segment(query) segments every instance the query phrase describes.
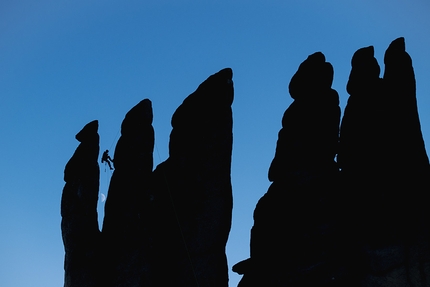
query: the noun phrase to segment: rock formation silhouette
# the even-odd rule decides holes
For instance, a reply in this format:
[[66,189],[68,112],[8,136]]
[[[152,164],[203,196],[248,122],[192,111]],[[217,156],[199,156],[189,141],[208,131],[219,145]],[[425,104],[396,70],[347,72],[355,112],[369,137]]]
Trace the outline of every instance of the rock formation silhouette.
[[151,102],[146,98],[130,110],[126,115],[121,126],[121,135],[116,146],[114,157],[114,171],[110,183],[106,202],[102,233],[106,256],[103,261],[106,265],[105,286],[144,286],[149,277],[150,265],[146,258],[151,247],[145,239],[145,235],[149,232],[147,223],[149,219],[146,214],[150,184],[150,179],[153,167],[154,132],[152,125],[153,116]]
[[[258,201],[254,213],[254,224],[251,230],[250,258],[233,265],[233,271],[244,275],[238,287],[270,286],[371,287],[375,286],[410,287],[430,287],[430,212],[427,206],[427,193],[430,188],[430,167],[421,132],[417,106],[414,70],[403,38],[398,38],[389,45],[384,58],[385,69],[383,77],[372,46],[361,48],[353,54],[347,91],[350,95],[341,124],[338,94],[332,87],[334,71],[321,52],[313,53],[302,63],[290,81],[289,92],[294,101],[285,111],[274,157],[269,169],[268,178],[272,182],[266,194]],[[152,108],[150,100],[144,99],[127,113],[121,127],[121,135],[114,153],[114,171],[109,187],[102,232],[98,227],[96,210],[99,184],[99,148],[98,121],[89,122],[76,136],[80,144],[66,166],[64,174],[65,185],[61,201],[62,231],[65,250],[65,286],[111,286],[205,286],[228,287],[228,275],[225,248],[230,230],[233,200],[230,175],[232,148],[232,110],[233,94],[232,69],[226,68],[211,76],[183,101],[172,117],[168,159],[153,169],[154,131],[152,125]]]
[[100,174],[98,162],[99,146],[98,121],[92,121],[85,126],[75,137],[80,143],[74,154],[67,164],[64,171],[64,179],[66,183],[63,190],[61,202],[61,214],[62,218],[61,225],[62,234],[65,250],[65,281],[64,286],[99,286],[100,274],[99,264],[100,258],[100,248],[101,236],[98,225],[97,214],[97,204],[99,188],[99,174]]
[[[334,72],[321,53],[315,53],[302,63],[290,83],[290,93],[294,100],[284,115],[274,158],[269,170],[269,180],[273,181],[268,191],[258,202],[254,212],[254,225],[251,231],[250,258],[233,266],[233,271],[244,275],[238,287],[262,286],[430,286],[430,226],[426,195],[429,189],[429,164],[422,137],[417,108],[414,73],[410,56],[406,53],[404,38],[398,38],[391,43],[386,52],[384,78],[379,78],[380,68],[374,56],[373,46],[359,49],[352,58],[352,68],[347,87],[350,97],[343,117],[338,140],[339,114],[337,95],[330,87]],[[339,166],[333,161],[336,154]]]
[[411,59],[405,49],[404,38],[398,38],[389,45],[384,57],[385,69],[383,78],[379,78],[380,68],[375,58],[372,46],[359,49],[352,58],[352,69],[346,89],[350,95],[341,124],[339,160],[343,180],[342,189],[349,194],[351,210],[348,216],[355,227],[351,231],[351,240],[356,247],[360,259],[355,267],[360,273],[361,286],[430,286],[430,258],[429,215],[426,200],[429,187],[429,162],[425,149],[419,121],[416,99],[415,79]]
[[[231,224],[232,204],[232,190],[230,176],[232,145],[232,116],[231,105],[233,101],[232,69],[224,69],[208,78],[181,104],[172,117],[172,129],[169,146],[170,154],[166,161],[157,166],[154,172],[151,217],[159,219],[152,227],[154,250],[158,250],[156,256],[157,268],[156,276],[159,286],[228,286],[228,269],[225,249]],[[170,271],[166,277],[166,269]]]
[[290,94],[294,101],[283,115],[282,128],[279,133],[275,156],[269,170],[269,179],[272,183],[267,192],[258,202],[254,212],[254,225],[251,231],[250,258],[235,265],[232,270],[244,275],[239,284],[240,287],[255,286],[325,286],[333,281],[338,282],[338,275],[343,269],[338,265],[339,247],[335,220],[339,215],[334,201],[337,194],[338,169],[334,158],[337,152],[340,117],[340,111],[338,95],[331,87],[333,79],[333,69],[330,63],[326,62],[323,54],[318,52],[309,56],[301,65],[291,80],[289,87]]
[[231,224],[232,204],[232,191],[230,178],[232,145],[232,112],[233,92],[232,69],[226,68],[211,76],[199,86],[197,90],[187,97],[172,117],[172,131],[169,144],[170,156],[153,171],[153,157],[154,137],[151,102],[146,98],[128,112],[121,126],[121,136],[117,144],[113,160],[115,169],[109,186],[102,232],[98,229],[96,208],[99,178],[97,122],[90,123],[77,135],[80,145],[66,167],[62,204],[62,231],[65,248],[65,286],[228,286],[228,271],[225,248]]

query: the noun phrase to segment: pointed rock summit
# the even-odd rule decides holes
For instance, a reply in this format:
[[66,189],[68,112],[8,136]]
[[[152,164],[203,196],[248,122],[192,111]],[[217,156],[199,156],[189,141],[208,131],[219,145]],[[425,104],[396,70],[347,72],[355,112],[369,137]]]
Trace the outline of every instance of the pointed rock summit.
[[[385,52],[383,77],[372,45],[356,50],[351,61],[351,71],[346,88],[350,96],[341,123],[338,93],[332,87],[334,69],[321,52],[314,53],[301,63],[289,84],[289,93],[294,100],[284,113],[273,160],[268,170],[269,188],[256,205],[250,243],[250,258],[233,265],[233,271],[243,275],[238,287],[288,287],[292,286],[357,287],[391,286],[396,287],[430,287],[430,217],[427,194],[430,189],[430,166],[424,145],[418,113],[414,69],[403,38],[398,38],[391,43]],[[121,135],[113,155],[114,170],[107,195],[102,233],[98,229],[97,204],[99,185],[99,138],[97,121],[90,122],[75,137],[80,143],[64,169],[65,184],[61,202],[61,227],[65,251],[65,287],[168,287],[228,287],[228,267],[225,249],[231,226],[233,201],[231,184],[232,132],[233,74],[229,67],[212,75],[184,100],[172,116],[168,158],[153,170],[154,131],[151,100],[144,99],[127,113],[121,125]]]
[[121,136],[116,146],[113,161],[115,169],[111,179],[106,202],[102,233],[98,229],[96,206],[99,184],[99,169],[97,161],[99,150],[98,122],[94,121],[86,126],[76,137],[81,143],[65,169],[65,184],[62,201],[62,230],[66,254],[65,265],[65,287],[96,286],[118,287],[127,286],[145,287],[156,286],[221,286],[228,287],[228,270],[225,249],[231,224],[232,206],[232,191],[230,178],[232,145],[232,111],[233,93],[232,70],[227,68],[211,76],[198,87],[196,91],[187,97],[172,117],[172,131],[169,144],[170,156],[153,171],[154,131],[152,125],[152,106],[148,99],[143,100],[128,112],[121,125]]
[[383,77],[379,76],[380,68],[373,54],[373,47],[359,49],[353,56],[351,74],[346,88],[350,95],[342,121],[340,133],[340,148],[338,159],[342,175],[342,190],[348,193],[349,200],[345,203],[351,207],[345,217],[350,219],[350,243],[355,249],[358,255],[354,268],[359,275],[356,280],[360,286],[429,286],[430,274],[426,266],[430,266],[430,226],[428,209],[425,202],[429,188],[430,168],[421,132],[416,101],[415,78],[411,59],[405,49],[404,38],[398,38],[389,45],[384,57],[385,69]]
[[152,125],[153,118],[151,101],[145,98],[127,113],[121,125],[121,135],[115,149],[113,161],[115,169],[110,182],[105,208],[105,213],[103,225],[103,241],[105,245],[106,281],[106,286],[146,286],[148,280],[147,252],[151,248],[144,239],[148,232],[145,222],[150,219],[146,216],[150,182],[153,165],[154,131]]
[[282,128],[279,134],[275,157],[272,162],[269,171],[269,180],[273,182],[279,180],[285,180],[287,175],[292,175],[298,172],[312,172],[316,173],[326,171],[328,166],[331,172],[337,169],[334,159],[337,146],[340,116],[339,99],[337,92],[331,88],[334,73],[332,65],[325,61],[325,57],[320,51],[309,56],[300,66],[298,70],[291,80],[289,87],[290,94],[294,101],[284,114],[282,121]]
[[[152,192],[153,213],[149,216],[160,220],[152,225],[153,242],[158,254],[153,254],[156,263],[159,286],[228,286],[228,270],[225,249],[231,225],[232,207],[232,191],[230,175],[231,169],[232,137],[232,111],[233,93],[232,70],[227,68],[211,76],[198,87],[196,91],[189,95],[178,108],[172,118],[172,129],[169,146],[170,154],[168,159],[159,165],[154,172]],[[171,276],[164,276],[167,268]]]
[[99,271],[100,253],[99,245],[101,241],[97,218],[97,206],[99,187],[99,167],[98,162],[99,146],[98,121],[92,121],[85,126],[75,137],[80,143],[74,154],[65,167],[64,175],[64,179],[66,183],[63,190],[61,202],[61,228],[65,252],[65,261],[64,265],[65,273],[64,286],[68,287],[81,286],[86,287],[99,286],[100,275]]
[[337,226],[335,221],[337,208],[332,201],[337,192],[336,181],[338,171],[334,159],[337,151],[338,133],[340,117],[339,101],[337,92],[331,88],[333,77],[333,69],[330,63],[326,62],[323,54],[319,52],[309,56],[301,65],[291,80],[289,88],[290,94],[294,101],[286,111],[282,120],[282,128],[279,133],[275,156],[269,170],[269,180],[273,182],[268,191],[258,202],[254,212],[254,225],[251,231],[250,258],[235,265],[232,270],[244,275],[239,284],[240,287],[257,286],[326,286],[337,278],[342,269],[335,260],[339,258]]

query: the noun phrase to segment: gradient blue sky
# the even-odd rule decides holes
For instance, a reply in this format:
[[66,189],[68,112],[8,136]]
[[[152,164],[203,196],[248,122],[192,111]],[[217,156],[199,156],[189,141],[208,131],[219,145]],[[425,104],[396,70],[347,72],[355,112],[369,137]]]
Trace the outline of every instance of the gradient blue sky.
[[[430,143],[430,2],[426,0],[381,0],[223,1],[168,0],[146,1],[42,0],[38,1],[0,0],[0,160],[0,286],[32,286],[57,287],[63,284],[63,263],[64,253],[60,228],[60,201],[63,184],[63,169],[79,143],[73,137],[86,123],[98,118],[100,126],[101,149],[113,149],[124,114],[142,99],[150,98],[153,104],[156,136],[155,165],[167,158],[171,116],[185,97],[210,75],[225,67],[231,67],[234,73],[235,99],[233,104],[234,122],[234,143],[232,169],[232,179],[234,198],[233,222],[227,252],[230,267],[249,255],[249,237],[254,207],[269,185],[266,172],[273,157],[283,113],[291,102],[288,92],[288,82],[302,61],[310,54],[320,50],[333,65],[335,70],[334,88],[339,92],[342,110],[348,98],[345,88],[349,74],[352,54],[361,47],[373,45],[383,72],[383,55],[390,42],[400,36],[405,37],[407,50],[413,58],[417,82],[417,96],[424,140]],[[109,174],[102,165],[100,191],[106,195]],[[240,276],[230,273],[230,286],[236,286]]]

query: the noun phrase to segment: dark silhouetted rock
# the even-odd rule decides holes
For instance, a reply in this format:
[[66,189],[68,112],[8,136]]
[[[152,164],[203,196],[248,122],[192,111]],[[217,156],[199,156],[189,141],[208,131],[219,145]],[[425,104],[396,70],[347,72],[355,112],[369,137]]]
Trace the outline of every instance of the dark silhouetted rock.
[[107,197],[102,233],[98,229],[96,208],[99,183],[99,169],[97,161],[99,149],[98,125],[96,121],[87,125],[77,136],[81,144],[67,165],[65,173],[66,185],[63,192],[62,205],[62,224],[63,238],[66,251],[65,270],[67,287],[96,286],[120,287],[131,286],[147,287],[154,286],[207,286],[228,287],[228,270],[225,249],[231,224],[232,206],[232,191],[230,178],[232,145],[232,118],[233,86],[231,69],[224,69],[208,78],[197,90],[186,98],[173,116],[169,158],[152,171],[154,139],[151,102],[147,99],[142,101],[127,113],[121,127],[121,136],[116,146],[113,162],[115,169],[112,176]]
[[309,56],[300,66],[290,83],[289,90],[294,101],[286,111],[282,121],[282,128],[279,133],[275,156],[269,170],[269,180],[273,181],[268,191],[259,201],[254,212],[254,225],[251,231],[251,258],[234,265],[233,270],[244,275],[238,286],[244,287],[253,286],[336,286],[344,274],[343,266],[339,264],[339,242],[336,219],[339,215],[333,200],[337,193],[337,181],[338,169],[334,160],[337,151],[340,115],[339,101],[337,92],[331,88],[333,77],[333,69],[330,63],[326,62],[323,54],[318,52]]
[[[371,46],[360,49],[353,55],[347,90],[350,95],[339,132],[340,111],[337,91],[332,89],[333,69],[320,52],[311,55],[302,63],[290,82],[289,91],[294,101],[284,113],[275,155],[267,176],[272,183],[255,208],[250,247],[250,258],[235,265],[232,270],[244,275],[238,286],[291,286],[362,287],[385,286],[401,287],[430,286],[430,212],[427,206],[427,194],[430,189],[430,167],[422,136],[417,107],[414,71],[402,37],[393,41],[386,51],[384,77],[380,78],[381,71]],[[228,274],[225,248],[231,226],[232,204],[231,170],[233,85],[231,69],[226,68],[211,76],[186,98],[173,115],[168,158],[153,171],[154,132],[152,126],[152,109],[150,100],[143,100],[127,113],[121,127],[121,136],[116,147],[113,161],[115,168],[109,187],[102,233],[97,227],[97,203],[99,183],[99,167],[97,161],[99,150],[98,121],[86,125],[76,136],[80,144],[66,166],[64,176],[65,184],[61,202],[62,232],[65,249],[65,286],[149,287],[154,286],[205,286],[228,287]]]
[[148,232],[145,228],[146,213],[148,198],[148,191],[153,164],[154,131],[152,125],[152,108],[150,100],[145,99],[130,110],[126,115],[121,126],[121,135],[116,146],[113,160],[115,169],[111,179],[105,209],[105,215],[103,225],[103,237],[106,268],[106,286],[145,286],[149,279],[149,272],[146,253],[150,247],[144,239]]
[[172,130],[169,143],[170,157],[159,165],[154,172],[151,200],[151,212],[149,216],[153,219],[149,236],[153,245],[153,258],[155,265],[156,286],[228,286],[228,269],[225,248],[231,226],[232,204],[232,191],[230,178],[232,145],[232,111],[233,93],[232,70],[227,68],[211,76],[199,86],[195,92],[188,96],[172,116]]
[[304,172],[308,173],[312,172],[317,173],[328,170],[332,171],[337,169],[334,159],[337,152],[337,146],[339,129],[340,113],[338,94],[331,87],[333,79],[333,69],[331,64],[327,63],[323,54],[319,52],[310,56],[300,66],[298,70],[291,80],[289,87],[290,94],[294,101],[284,114],[282,121],[282,128],[279,134],[276,153],[269,170],[269,180],[273,182],[286,179],[287,174]]
[[99,286],[100,273],[99,248],[101,241],[97,218],[97,205],[99,186],[99,167],[98,163],[99,145],[98,124],[96,120],[86,125],[75,137],[80,143],[74,154],[65,167],[64,175],[64,179],[66,183],[64,187],[61,202],[61,214],[62,218],[61,227],[65,251],[65,263],[64,267],[65,271],[65,287],[76,286],[90,287]]
[[347,88],[350,95],[342,121],[340,137],[340,151],[338,157],[343,180],[342,189],[348,193],[350,210],[351,226],[350,233],[351,243],[360,255],[355,267],[360,274],[360,286],[430,286],[429,216],[425,198],[429,188],[429,164],[422,137],[417,109],[414,73],[410,56],[406,53],[404,38],[398,38],[391,43],[385,54],[385,70],[383,79],[379,78],[380,69],[373,55],[373,47],[362,48],[355,53],[352,60],[352,68]]

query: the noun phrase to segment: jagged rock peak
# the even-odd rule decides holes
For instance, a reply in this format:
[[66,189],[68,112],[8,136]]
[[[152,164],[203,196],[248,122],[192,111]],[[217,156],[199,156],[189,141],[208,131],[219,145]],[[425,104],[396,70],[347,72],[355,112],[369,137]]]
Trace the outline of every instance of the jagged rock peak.
[[359,49],[355,52],[352,58],[351,63],[352,68],[347,85],[347,92],[351,94],[364,92],[363,97],[369,93],[364,93],[369,89],[367,85],[363,85],[363,81],[369,83],[371,89],[374,89],[373,85],[379,80],[380,71],[380,67],[374,55],[374,46],[370,46]]
[[390,81],[392,84],[392,92],[400,94],[402,93],[397,89],[399,89],[406,94],[411,98],[415,98],[415,77],[413,68],[412,63],[412,59],[406,51],[405,46],[405,41],[403,37],[400,37],[391,42],[385,53],[384,58],[385,69],[384,76],[384,80]]
[[141,126],[146,125],[151,125],[153,120],[152,104],[149,99],[145,99],[141,101],[128,112],[127,113],[123,121],[121,126],[121,130],[122,134],[126,133]]
[[313,97],[325,90],[330,89],[333,81],[334,71],[332,65],[325,61],[325,57],[323,53],[317,51],[316,53],[309,55],[307,59],[299,65],[298,70],[292,78],[289,85],[289,90],[290,94],[293,99],[299,99]]
[[390,57],[392,53],[406,53],[405,40],[403,37],[400,37],[392,41],[386,51],[384,59],[385,65],[387,61],[387,56]]
[[152,155],[154,143],[154,131],[152,125],[153,118],[152,105],[151,101],[148,99],[144,99],[132,108],[126,115],[121,125],[121,136],[114,151],[114,163],[115,169],[122,168],[129,170],[140,170],[143,168],[142,163],[144,163],[144,170],[152,171]]
[[305,61],[301,63],[297,71],[291,79],[289,87],[290,93],[294,101],[285,112],[282,121],[282,128],[279,133],[275,156],[270,166],[268,175],[270,181],[285,180],[286,173],[295,173],[299,170],[327,169],[325,165],[335,167],[334,160],[338,138],[338,130],[340,113],[338,92],[331,88],[334,73],[332,65],[325,60],[325,56],[319,51],[307,57]]
[[336,185],[338,169],[334,159],[337,151],[340,115],[339,99],[336,91],[331,88],[334,73],[332,65],[326,61],[324,56],[320,51],[309,56],[300,66],[291,80],[289,88],[294,101],[285,111],[282,121],[282,128],[279,132],[275,155],[269,169],[269,180],[273,182],[266,193],[258,202],[254,212],[254,224],[251,230],[250,250],[251,258],[234,265],[234,271],[244,275],[238,286],[242,287],[265,286],[331,286],[333,279],[341,270],[335,261],[339,254],[336,245],[340,241],[334,216],[339,214],[339,205],[335,206],[334,201],[339,199]]
[[[213,112],[217,111],[215,107],[226,106],[231,106],[234,97],[232,76],[233,78],[233,73],[231,68],[225,68],[207,78],[194,92],[187,97],[175,112],[171,119],[172,127],[174,127],[180,122],[184,121],[188,122],[193,120],[192,114],[199,112],[199,115],[208,118]],[[210,114],[206,114],[209,110]]]
[[91,140],[98,139],[98,121],[96,120],[94,120],[85,125],[83,129],[77,134],[76,134],[75,138],[80,142],[90,141]]
[[355,52],[352,58],[351,63],[352,68],[357,69],[360,71],[364,72],[365,69],[367,75],[368,74],[374,76],[379,76],[380,72],[380,68],[379,65],[374,57],[374,47],[372,46],[367,46],[369,47],[364,47],[360,49]]
[[97,206],[99,187],[99,168],[97,160],[99,151],[98,121],[91,121],[76,135],[76,139],[81,142],[66,165],[64,172],[64,179],[66,183],[63,189],[61,201],[61,214],[62,218],[61,225],[62,234],[65,252],[64,271],[65,269],[64,286],[67,287],[81,286],[83,287],[98,286],[99,277],[99,255],[100,233],[98,228],[97,213]]
[[[172,128],[169,144],[169,158],[157,166],[151,179],[152,186],[147,218],[151,219],[148,223],[150,232],[145,233],[147,242],[153,242],[147,258],[153,258],[150,264],[154,269],[153,275],[158,286],[228,286],[228,268],[225,249],[231,225],[232,209],[231,164],[232,140],[232,110],[233,92],[232,69],[226,68],[210,76],[191,93],[176,110],[172,118]],[[164,274],[169,269],[169,277]]]
[[149,219],[144,215],[147,210],[147,203],[146,198],[153,166],[154,131],[152,125],[153,114],[151,101],[145,98],[127,112],[121,125],[121,136],[116,144],[113,161],[115,169],[111,178],[105,208],[105,213],[102,232],[106,249],[105,268],[107,286],[150,286],[145,283],[148,275],[144,268],[146,259],[144,253],[146,246],[142,238],[146,226],[142,222]]
[[374,57],[374,47],[372,46],[369,46],[358,49],[354,54],[351,60],[351,66],[356,67],[363,67],[367,64],[366,59],[368,59]]
[[81,143],[76,150],[72,157],[66,165],[64,172],[64,180],[67,182],[75,180],[81,176],[86,177],[87,172],[93,168],[98,168],[97,160],[99,151],[99,141],[98,126],[98,122],[99,121],[95,120],[90,122],[83,127],[81,131],[76,134],[75,138]]
[[184,100],[184,102],[195,98],[191,95],[199,93],[205,95],[205,101],[215,101],[213,102],[225,101],[226,104],[231,105],[233,101],[233,94],[232,90],[233,86],[232,78],[233,76],[233,72],[231,68],[225,68],[207,78],[203,83],[201,83],[195,92]]

